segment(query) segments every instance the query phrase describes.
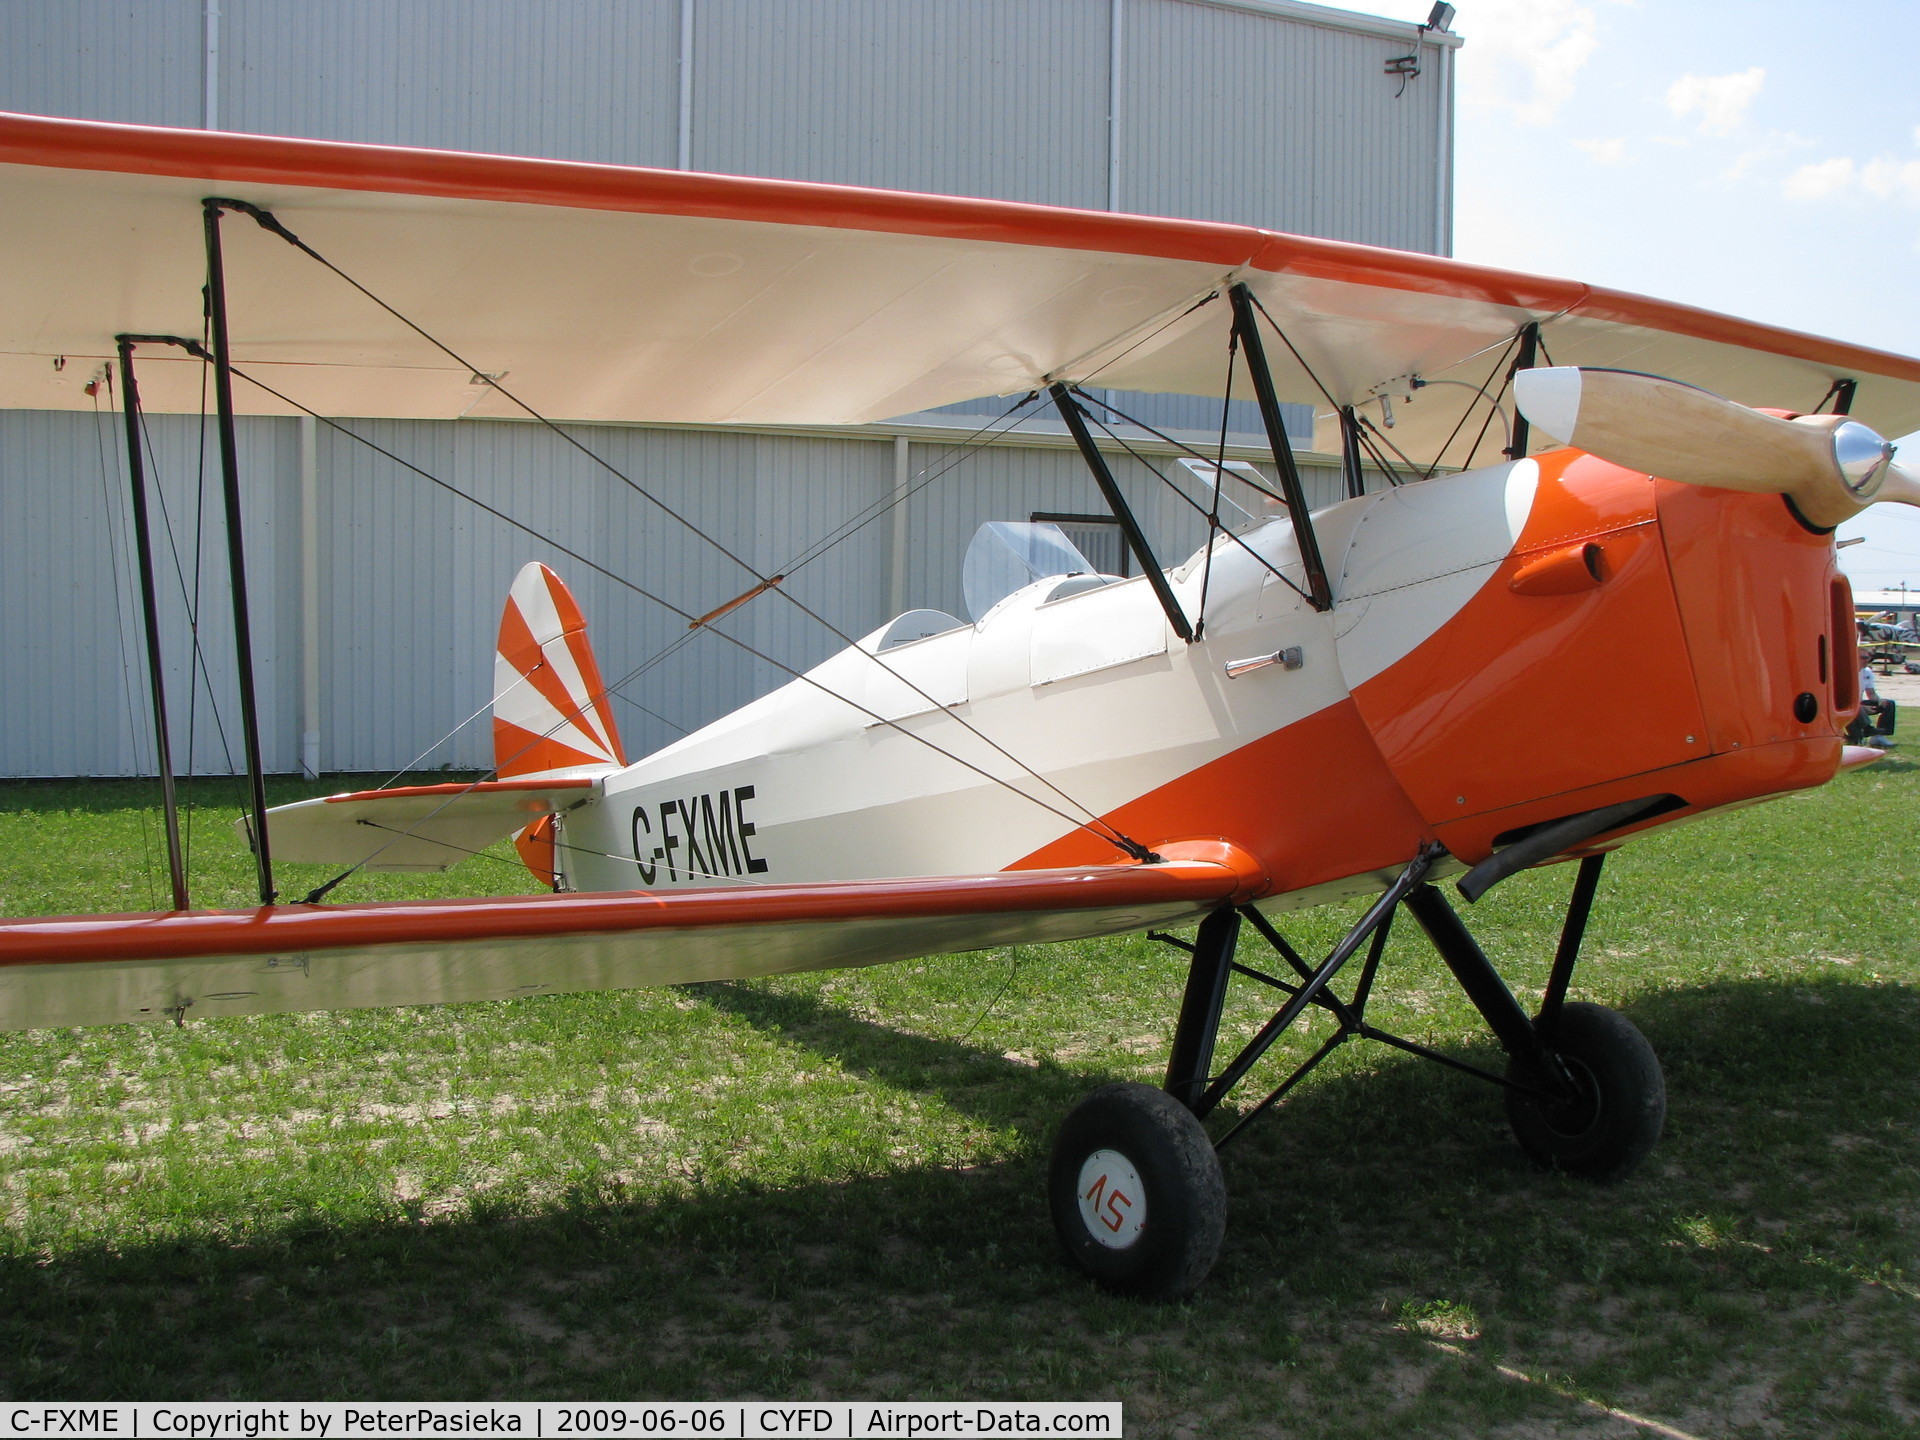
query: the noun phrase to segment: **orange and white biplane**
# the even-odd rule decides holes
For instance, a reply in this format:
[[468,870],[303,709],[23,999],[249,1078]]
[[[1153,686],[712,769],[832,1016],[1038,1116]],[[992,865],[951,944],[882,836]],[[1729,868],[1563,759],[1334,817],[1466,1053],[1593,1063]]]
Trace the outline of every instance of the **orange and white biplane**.
[[[1096,574],[1056,530],[990,526],[969,569],[971,620],[920,610],[880,626],[770,694],[645,758],[625,754],[580,612],[553,571],[530,565],[513,584],[500,632],[494,714],[498,772],[485,782],[370,791],[265,810],[251,710],[243,554],[230,551],[261,906],[243,911],[192,910],[175,858],[175,910],[0,922],[0,1026],[13,1028],[453,1001],[747,976],[1197,924],[1165,1086],[1108,1085],[1067,1116],[1051,1162],[1051,1213],[1068,1252],[1102,1283],[1139,1294],[1183,1294],[1207,1273],[1225,1223],[1223,1172],[1204,1122],[1308,1006],[1332,1013],[1337,1031],[1243,1125],[1347,1038],[1378,1038],[1501,1084],[1517,1140],[1541,1162],[1605,1179],[1630,1171],[1658,1138],[1666,1101],[1657,1059],[1623,1016],[1565,998],[1605,852],[1655,828],[1820,784],[1865,758],[1840,738],[1858,705],[1852,597],[1834,562],[1832,527],[1879,500],[1920,503],[1920,479],[1880,436],[1920,427],[1920,361],[1580,284],[1237,226],[753,179],[19,117],[1,117],[0,406],[78,410],[90,362],[118,363],[125,410],[197,412],[210,368],[236,538],[234,414],[762,424],[857,423],[999,394],[1057,411],[1139,563],[1132,579]],[[1210,538],[1192,557],[1156,556],[1112,467],[1124,419],[1084,386],[1255,400],[1272,449],[1270,471],[1190,451]],[[1478,1072],[1366,1021],[1390,920],[1407,908],[1507,1051],[1505,1073]],[[1523,868],[1578,858],[1565,927],[1538,1014],[1518,1003],[1436,884],[1452,877],[1469,902]],[[442,868],[508,835],[556,894],[365,905],[276,896],[274,857],[370,868]],[[1280,408],[1307,402],[1346,463],[1349,498],[1309,514]],[[732,610],[803,602],[739,558],[733,599],[643,596],[733,644]],[[1286,910],[1364,894],[1373,903],[1324,958],[1297,954],[1274,924]],[[1213,1050],[1233,972],[1272,986],[1279,1008],[1259,1035],[1223,1065]],[[1277,977],[1235,959],[1243,927],[1278,951]],[[146,505],[137,442],[129,447],[136,526]],[[1365,494],[1366,458],[1402,482]],[[658,522],[713,543],[660,501]]]

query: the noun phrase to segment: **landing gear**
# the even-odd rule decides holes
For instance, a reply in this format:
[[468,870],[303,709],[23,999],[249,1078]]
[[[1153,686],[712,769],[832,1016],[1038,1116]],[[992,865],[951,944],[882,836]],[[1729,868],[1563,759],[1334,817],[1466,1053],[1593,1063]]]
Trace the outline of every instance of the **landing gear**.
[[1551,1047],[1572,1090],[1558,1099],[1542,1093],[1548,1079],[1537,1059],[1514,1058],[1506,1076],[1517,1087],[1506,1090],[1508,1121],[1521,1147],[1541,1166],[1601,1181],[1622,1179],[1642,1162],[1662,1134],[1666,1110],[1664,1079],[1656,1053],[1638,1029],[1622,1014],[1598,1005],[1576,1002],[1563,1005]]
[[1114,1291],[1152,1299],[1174,1300],[1193,1290],[1212,1268],[1224,1233],[1226,1193],[1219,1159],[1198,1118],[1170,1094],[1143,1084],[1124,1081],[1095,1090],[1068,1115],[1057,1136],[1050,1165],[1049,1196],[1054,1226],[1069,1256],[1094,1279]]
[[[1565,998],[1604,860],[1598,854],[1581,860],[1539,1015],[1529,1017],[1448,902],[1425,878],[1444,850],[1431,845],[1413,860],[1321,962],[1310,966],[1257,908],[1223,909],[1207,917],[1193,941],[1153,935],[1188,952],[1192,961],[1163,1090],[1129,1082],[1098,1089],[1069,1115],[1056,1140],[1048,1181],[1054,1226],[1070,1258],[1095,1279],[1112,1290],[1150,1298],[1177,1299],[1201,1283],[1217,1254],[1224,1226],[1225,1190],[1217,1154],[1348,1039],[1371,1039],[1503,1087],[1513,1132],[1525,1151],[1543,1165],[1601,1181],[1622,1179],[1647,1156],[1664,1127],[1665,1091],[1658,1059],[1638,1029],[1614,1010]],[[1380,1029],[1365,1018],[1394,916],[1405,906],[1508,1054],[1504,1076]],[[1330,1014],[1336,1028],[1275,1090],[1212,1139],[1203,1122],[1310,1006]],[[1214,1073],[1214,1048],[1229,981],[1236,973],[1284,994],[1279,1010],[1222,1070]],[[1285,962],[1284,979],[1239,962],[1235,952],[1243,923],[1255,929]],[[1332,984],[1349,960],[1365,954],[1348,1000]]]

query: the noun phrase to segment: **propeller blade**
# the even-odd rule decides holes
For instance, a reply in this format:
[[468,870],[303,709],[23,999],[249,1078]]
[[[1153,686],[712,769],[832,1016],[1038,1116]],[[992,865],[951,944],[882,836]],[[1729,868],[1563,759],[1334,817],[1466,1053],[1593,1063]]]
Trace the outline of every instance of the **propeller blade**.
[[1920,467],[1904,463],[1896,457],[1888,467],[1888,472],[1874,497],[1875,501],[1891,501],[1920,506]]
[[1531,423],[1556,438],[1613,463],[1683,483],[1789,497],[1809,524],[1834,526],[1880,498],[1920,505],[1920,472],[1893,462],[1891,447],[1871,429],[1843,416],[1814,415],[1786,421],[1675,381],[1627,371],[1544,366],[1520,371],[1514,376],[1515,402]]

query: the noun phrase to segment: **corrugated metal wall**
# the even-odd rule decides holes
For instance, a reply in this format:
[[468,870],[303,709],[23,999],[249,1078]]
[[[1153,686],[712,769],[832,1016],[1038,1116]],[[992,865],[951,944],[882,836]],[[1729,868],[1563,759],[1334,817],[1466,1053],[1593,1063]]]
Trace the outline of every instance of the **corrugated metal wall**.
[[1109,0],[953,0],[903,5],[894,0],[842,0],[834,4],[770,5],[764,0],[700,0],[697,25],[692,168],[1100,208],[1106,205]]
[[203,33],[201,0],[30,0],[6,5],[0,15],[0,110],[190,128],[203,124]]
[[[694,168],[1021,199],[1233,220],[1414,249],[1446,250],[1438,91],[1424,76],[1399,100],[1382,64],[1408,43],[1390,32],[1190,0],[695,0],[685,36],[681,0],[220,0],[211,31],[204,0],[10,0],[0,21],[0,109],[176,125],[657,165],[687,153]],[[322,769],[485,764],[491,746],[484,716],[435,745],[487,701],[497,611],[514,570],[529,558],[554,564],[582,598],[608,678],[639,670],[618,713],[633,754],[647,750],[777,684],[786,671],[708,634],[687,641],[684,620],[324,427],[318,443]],[[0,414],[0,670],[10,681],[0,716],[0,775],[151,773],[118,427],[107,418]],[[740,592],[745,572],[654,509],[611,473],[534,425],[342,423],[696,614]],[[608,426],[572,431],[586,446],[765,573],[891,493],[895,450],[887,436],[841,439]],[[155,468],[173,533],[160,576],[177,757],[218,772],[238,753],[222,533],[213,483],[193,524],[203,465],[197,421],[154,417]],[[300,489],[294,422],[244,423],[242,454],[264,748],[272,769],[295,770],[300,760]],[[985,447],[909,501],[905,602],[963,613],[958,568],[971,531],[984,520],[1101,508],[1077,456],[1032,442]],[[892,518],[883,515],[787,583],[792,595],[844,633],[861,634],[888,619]],[[745,643],[787,665],[812,664],[839,644],[831,630],[779,597],[762,597],[734,627]],[[1202,532],[1171,494],[1137,473],[1123,478],[1168,557],[1184,555]],[[187,604],[197,577],[203,674],[195,675]],[[912,470],[943,464],[952,447],[914,443]],[[1336,477],[1318,470],[1309,488],[1330,500]],[[1170,423],[1182,402],[1160,398],[1153,418]],[[694,59],[682,106],[682,41]]]
[[1383,74],[1385,60],[1410,48],[1403,42],[1316,25],[1281,23],[1244,11],[1188,2],[1129,4],[1123,58],[1120,209],[1212,219],[1406,249],[1436,251],[1447,248],[1435,231],[1437,171],[1431,75],[1395,99],[1398,81]]

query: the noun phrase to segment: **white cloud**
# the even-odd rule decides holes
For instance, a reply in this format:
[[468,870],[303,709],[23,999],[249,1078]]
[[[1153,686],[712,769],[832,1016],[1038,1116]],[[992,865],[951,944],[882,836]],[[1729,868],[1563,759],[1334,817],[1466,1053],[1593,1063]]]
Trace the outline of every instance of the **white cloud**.
[[1743,124],[1748,109],[1762,88],[1766,73],[1765,68],[1756,66],[1740,72],[1719,76],[1683,75],[1669,87],[1666,98],[1669,107],[1676,116],[1683,118],[1698,112],[1701,131],[1718,135],[1730,135]]
[[1786,179],[1782,191],[1789,199],[1806,200],[1819,199],[1846,192],[1854,186],[1857,170],[1851,157],[1835,157],[1827,160],[1802,166]]
[[1597,163],[1610,166],[1619,166],[1627,163],[1626,142],[1623,138],[1615,137],[1606,139],[1576,140],[1572,143]]
[[1833,157],[1823,161],[1803,166],[1791,174],[1782,185],[1786,198],[1798,200],[1816,200],[1847,196],[1884,200],[1899,198],[1920,206],[1920,160],[1899,160],[1882,157],[1858,165],[1851,157]]
[[1877,198],[1884,199],[1900,195],[1912,202],[1920,203],[1920,160],[1899,161],[1888,159],[1875,159],[1860,168],[1860,183],[1863,189]]
[[1577,74],[1598,46],[1594,11],[1571,0],[1475,0],[1471,41],[1460,51],[1462,72],[1461,99],[1474,108],[1506,110],[1522,123],[1540,125],[1551,123],[1560,106],[1574,93]]

